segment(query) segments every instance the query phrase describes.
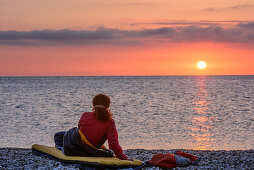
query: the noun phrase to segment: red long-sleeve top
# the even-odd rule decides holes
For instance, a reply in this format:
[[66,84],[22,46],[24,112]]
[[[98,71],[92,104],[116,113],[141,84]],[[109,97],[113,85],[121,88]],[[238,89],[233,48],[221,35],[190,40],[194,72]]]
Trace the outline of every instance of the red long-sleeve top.
[[98,146],[99,142],[102,145],[108,139],[109,149],[112,149],[117,157],[124,160],[129,158],[123,153],[121,146],[119,144],[118,139],[118,135],[115,124],[114,120],[112,119],[106,122],[100,121],[96,118],[94,112],[84,112],[81,117],[78,124],[79,129],[80,129],[85,136],[88,141],[94,146]]

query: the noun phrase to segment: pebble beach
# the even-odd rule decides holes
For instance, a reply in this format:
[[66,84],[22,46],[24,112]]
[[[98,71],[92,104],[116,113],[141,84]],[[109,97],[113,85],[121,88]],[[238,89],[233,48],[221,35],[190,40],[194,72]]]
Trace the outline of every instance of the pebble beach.
[[[215,151],[213,150],[181,150],[195,155],[196,155],[202,158],[200,162],[196,166],[192,165],[187,167],[174,168],[177,169],[254,169],[254,150],[228,150],[230,151],[222,150]],[[0,148],[0,169],[80,169],[79,165],[72,164],[68,164],[57,161],[59,160],[52,159],[34,154],[31,149],[27,148]],[[173,153],[177,150],[155,150],[133,149],[127,149],[129,150],[124,150],[125,154],[129,157],[145,161],[149,160],[154,154],[159,153]],[[159,169],[161,168],[155,167],[146,167],[142,169]],[[90,167],[89,169],[98,169],[96,168]]]

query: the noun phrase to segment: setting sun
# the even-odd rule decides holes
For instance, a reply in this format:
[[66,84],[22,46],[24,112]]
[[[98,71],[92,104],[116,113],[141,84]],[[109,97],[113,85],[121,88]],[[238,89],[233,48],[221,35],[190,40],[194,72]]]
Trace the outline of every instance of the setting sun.
[[199,61],[197,64],[197,68],[200,69],[205,69],[207,65],[206,62],[202,61]]

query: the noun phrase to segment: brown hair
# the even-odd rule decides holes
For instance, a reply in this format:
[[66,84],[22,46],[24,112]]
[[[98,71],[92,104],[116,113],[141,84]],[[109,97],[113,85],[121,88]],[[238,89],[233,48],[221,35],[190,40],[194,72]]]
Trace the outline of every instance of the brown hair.
[[112,114],[109,109],[110,103],[110,99],[107,95],[101,94],[96,95],[93,99],[93,110],[97,119],[100,121],[107,121],[112,119]]

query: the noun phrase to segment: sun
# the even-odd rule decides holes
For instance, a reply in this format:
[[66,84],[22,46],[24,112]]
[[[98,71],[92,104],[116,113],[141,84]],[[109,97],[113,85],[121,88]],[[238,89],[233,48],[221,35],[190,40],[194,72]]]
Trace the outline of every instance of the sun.
[[207,65],[206,62],[202,61],[199,61],[197,64],[197,68],[200,69],[205,69]]

